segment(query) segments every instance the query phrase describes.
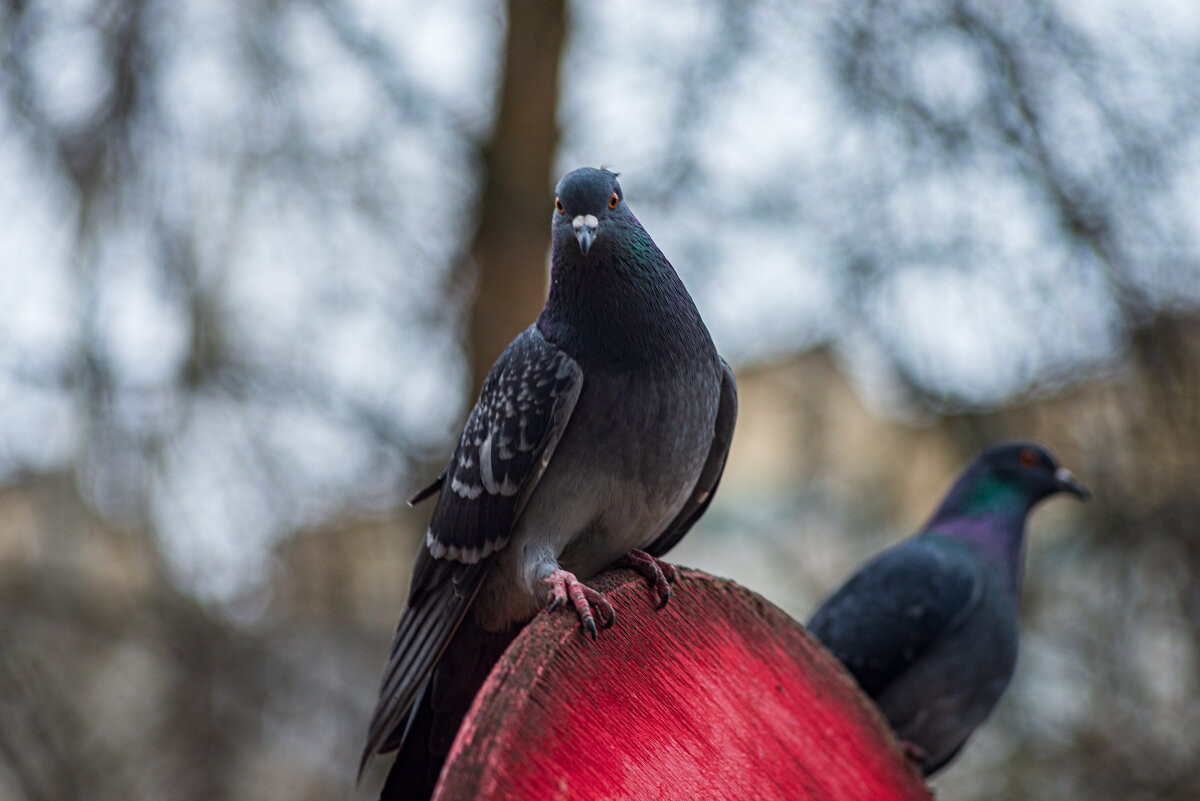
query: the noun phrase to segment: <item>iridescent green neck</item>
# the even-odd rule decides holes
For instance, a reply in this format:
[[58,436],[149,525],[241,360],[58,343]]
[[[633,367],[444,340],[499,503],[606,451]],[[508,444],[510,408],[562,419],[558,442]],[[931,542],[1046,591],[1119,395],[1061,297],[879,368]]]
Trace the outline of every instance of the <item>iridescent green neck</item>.
[[954,489],[942,505],[938,517],[943,512],[951,512],[959,516],[982,517],[1016,517],[1023,520],[1031,505],[1028,493],[1015,483],[1000,476],[991,475],[973,479]]
[[1025,521],[1035,501],[1024,488],[1001,476],[991,475],[964,477],[952,490],[925,528],[928,533],[942,535],[970,543],[985,558],[1000,564],[1006,571],[1015,590],[1019,585],[1023,559]]
[[551,255],[551,285],[548,300],[537,322],[540,332],[582,364],[624,364],[631,369],[641,366],[674,366],[698,357],[716,354],[696,307],[673,268],[634,217],[630,214],[623,218],[609,218],[587,257],[582,256],[576,242],[564,231],[556,230]]

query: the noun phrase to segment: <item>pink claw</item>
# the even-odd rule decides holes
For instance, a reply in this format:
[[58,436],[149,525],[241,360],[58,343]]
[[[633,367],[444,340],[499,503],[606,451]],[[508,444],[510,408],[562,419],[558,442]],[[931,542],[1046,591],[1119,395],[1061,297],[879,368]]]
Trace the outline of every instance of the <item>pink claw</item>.
[[908,740],[902,739],[900,743],[902,752],[907,759],[919,768],[923,766],[929,758],[928,753],[920,746]]
[[662,608],[669,602],[672,592],[669,584],[677,579],[677,574],[674,566],[643,551],[635,549],[626,554],[613,565],[617,567],[629,567],[636,570],[646,577],[652,589],[657,593],[658,599],[657,608]]
[[546,608],[552,611],[565,604],[569,598],[580,619],[583,627],[595,640],[598,632],[596,621],[592,609],[594,607],[601,612],[603,628],[607,628],[615,622],[615,611],[610,603],[597,591],[579,581],[574,574],[560,568],[555,570],[541,581],[550,587],[550,600]]

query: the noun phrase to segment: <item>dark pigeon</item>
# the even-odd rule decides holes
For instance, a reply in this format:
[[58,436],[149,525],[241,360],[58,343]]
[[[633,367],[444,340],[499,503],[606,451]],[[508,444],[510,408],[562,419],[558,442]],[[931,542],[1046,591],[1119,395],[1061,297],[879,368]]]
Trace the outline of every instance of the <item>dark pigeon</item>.
[[669,598],[672,568],[657,560],[681,538],[706,509],[721,477],[736,418],[736,384],[678,275],[628,207],[614,172],[581,168],[558,182],[552,228],[551,287],[539,319],[508,346],[489,374],[450,462],[437,481],[413,500],[440,493],[412,579],[409,600],[395,634],[359,770],[376,754],[400,749],[384,789],[383,798],[428,798],[459,724],[479,686],[514,635],[543,607],[571,606],[590,635],[616,618],[610,604],[582,582],[617,561],[640,569],[653,582],[660,605]]
[[865,692],[874,699],[927,777],[947,764],[996,705],[1013,675],[1018,651],[1018,596],[1021,584],[1026,517],[1039,501],[1063,491],[1087,500],[1091,493],[1043,447],[1033,442],[1013,442],[988,449],[963,472],[926,526],[918,534],[873,558],[820,605],[807,627],[843,662]]

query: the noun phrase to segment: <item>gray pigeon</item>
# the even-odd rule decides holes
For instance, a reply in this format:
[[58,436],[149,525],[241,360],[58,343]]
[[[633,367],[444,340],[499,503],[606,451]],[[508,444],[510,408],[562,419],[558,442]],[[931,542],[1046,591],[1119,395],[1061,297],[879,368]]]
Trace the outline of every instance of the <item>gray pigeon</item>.
[[841,660],[865,692],[872,697],[927,777],[947,764],[996,705],[1013,675],[1018,651],[1018,597],[1022,575],[1025,521],[1032,508],[1047,496],[1066,491],[1086,500],[1091,493],[1043,447],[1033,442],[1013,442],[989,448],[965,470],[921,532],[873,558],[820,605],[807,627]]
[[412,501],[440,493],[413,575],[409,599],[394,638],[359,770],[376,754],[399,749],[382,798],[428,798],[463,715],[495,661],[522,626],[544,607],[570,606],[590,635],[616,619],[611,604],[582,582],[616,561],[639,569],[653,583],[660,605],[668,600],[673,569],[659,560],[706,510],[722,474],[736,418],[736,387],[731,369],[717,353],[705,325],[679,277],[625,202],[615,173],[580,168],[558,182],[552,227],[551,282],[548,299],[537,321],[512,342],[491,369],[452,458],[440,477]]

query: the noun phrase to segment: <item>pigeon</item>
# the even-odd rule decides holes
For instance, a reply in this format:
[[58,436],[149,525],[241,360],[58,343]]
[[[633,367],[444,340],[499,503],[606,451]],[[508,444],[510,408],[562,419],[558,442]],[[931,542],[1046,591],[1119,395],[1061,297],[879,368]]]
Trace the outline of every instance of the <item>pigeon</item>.
[[616,620],[611,604],[583,582],[614,563],[634,567],[648,577],[660,606],[669,599],[673,568],[660,560],[707,509],[722,475],[736,419],[736,385],[730,366],[720,357],[694,303],[675,270],[628,207],[615,172],[586,168],[569,173],[558,182],[552,222],[551,281],[547,301],[536,321],[514,339],[492,367],[446,469],[410,503],[439,495],[414,569],[408,601],[392,642],[358,775],[374,755],[399,749],[381,798],[428,798],[459,725],[480,685],[520,628],[543,608],[573,610],[590,636]]
[[1067,492],[1086,500],[1091,493],[1041,445],[1031,442],[1011,442],[989,448],[965,469],[922,531],[871,559],[818,607],[808,624],[809,630],[844,664],[866,694],[872,697],[925,776],[930,776],[952,760],[998,702],[1014,673],[1018,647],[1018,597],[1022,580],[1025,521],[1035,504],[1056,493]]

